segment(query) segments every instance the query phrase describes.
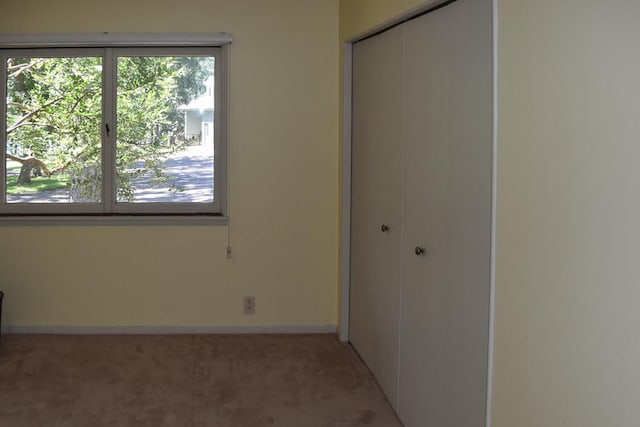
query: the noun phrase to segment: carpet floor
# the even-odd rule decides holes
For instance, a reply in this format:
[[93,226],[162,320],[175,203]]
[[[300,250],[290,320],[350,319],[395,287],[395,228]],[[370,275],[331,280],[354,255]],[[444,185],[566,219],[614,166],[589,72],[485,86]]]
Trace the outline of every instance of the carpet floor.
[[401,425],[371,374],[350,346],[340,343],[334,335],[4,335],[0,347],[0,426],[15,427],[181,426],[252,427],[274,426],[279,427],[397,427]]

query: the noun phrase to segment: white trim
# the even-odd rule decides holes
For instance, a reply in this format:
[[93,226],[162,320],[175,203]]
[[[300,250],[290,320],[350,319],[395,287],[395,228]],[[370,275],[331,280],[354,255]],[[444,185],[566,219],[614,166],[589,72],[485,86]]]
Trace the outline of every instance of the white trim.
[[[30,225],[37,223],[69,225],[72,214],[75,224],[95,224],[95,214],[116,214],[148,216],[155,225],[163,224],[176,225],[176,217],[181,215],[180,224],[191,215],[201,215],[198,225],[218,225],[228,220],[220,221],[220,216],[226,216],[226,131],[227,127],[225,102],[228,98],[225,58],[231,35],[225,34],[103,34],[22,35],[0,35],[0,59],[16,55],[36,55],[44,57],[57,57],[64,55],[98,56],[103,58],[102,123],[102,200],[97,203],[7,203],[5,199],[0,202],[0,225],[20,220],[22,215],[43,215],[37,219],[26,219]],[[116,202],[115,174],[116,154],[115,139],[117,134],[115,81],[117,73],[115,58],[129,54],[166,56],[171,54],[182,55],[210,56],[215,58],[216,98],[215,154],[213,201],[209,203],[180,202],[172,203],[140,203]],[[97,224],[104,225],[122,222],[122,215],[116,219],[100,220]],[[0,189],[4,184],[6,173],[4,163],[0,170],[1,174]],[[156,221],[153,217],[158,214],[167,216],[161,221]],[[106,135],[104,127],[108,124],[111,129],[110,135]],[[88,216],[75,222],[75,214]],[[0,149],[6,139],[0,132]],[[94,45],[96,39],[101,47],[87,48]],[[35,49],[13,49],[18,46],[22,48],[30,47]],[[63,49],[50,49],[54,45]],[[186,223],[193,223],[193,219],[187,219]],[[6,105],[2,111],[6,114]],[[127,223],[133,222],[128,218]]]
[[[231,55],[231,50],[226,47],[222,49],[225,62],[224,73],[224,101],[226,106],[223,119],[225,124],[224,131],[225,145],[224,143],[225,153],[225,169],[223,172],[225,179],[225,194],[223,195],[222,214],[228,217],[230,216],[231,208],[231,135],[231,96],[230,98],[232,60]],[[226,248],[227,254],[227,258],[231,258],[231,222],[229,218],[226,223],[227,227],[227,244]]]
[[114,169],[118,158],[118,149],[116,141],[119,128],[117,117],[117,94],[115,90],[117,86],[118,74],[117,64],[119,59],[133,56],[156,56],[160,57],[183,56],[203,57],[214,58],[215,97],[211,98],[212,103],[215,99],[215,135],[214,139],[215,153],[212,166],[213,170],[213,186],[212,191],[213,201],[204,203],[192,202],[155,202],[151,203],[122,201],[117,200],[117,192],[115,174],[111,176],[111,193],[112,213],[127,214],[139,213],[144,214],[164,213],[169,214],[180,214],[223,213],[225,170],[224,130],[227,125],[222,116],[226,108],[225,100],[222,94],[225,87],[224,74],[223,53],[221,47],[195,47],[172,46],[168,47],[148,47],[105,49],[112,53],[112,75],[106,75],[111,78],[112,92],[108,95],[112,96],[113,110],[107,112],[113,114],[111,126],[113,130],[109,152],[112,156],[111,165]]
[[55,34],[10,34],[0,35],[0,48],[62,47],[97,47],[150,46],[221,46],[232,42],[232,37],[230,33],[223,32],[215,33],[114,33],[105,32],[101,33],[77,33]]
[[230,193],[228,151],[229,153],[229,130],[231,122],[229,118],[230,104],[230,86],[229,79],[231,74],[230,69],[229,58],[230,50],[228,46],[222,46],[219,53],[216,54],[215,65],[214,95],[215,99],[214,112],[217,125],[214,125],[214,148],[215,152],[214,161],[214,204],[220,213],[226,216],[228,215],[228,202],[227,198]]
[[80,335],[121,334],[336,334],[336,325],[261,325],[241,326],[237,325],[223,326],[144,326],[140,325],[122,326],[83,326],[61,325],[7,325],[2,327],[2,332],[9,334],[57,334]]
[[341,261],[342,265],[341,272],[341,298],[339,336],[340,341],[347,342],[349,338],[350,271],[351,201],[351,167],[352,137],[351,133],[352,117],[352,43],[344,43],[344,65],[343,88],[344,99],[343,104],[343,149],[342,154],[343,158],[342,177],[343,181],[342,192],[342,246]]
[[155,226],[166,225],[179,226],[190,225],[194,226],[217,225],[226,225],[228,222],[228,217],[224,216],[204,215],[177,215],[173,216],[167,215],[153,216],[155,215],[93,215],[55,216],[39,215],[32,215],[0,216],[0,227],[5,226],[104,226],[111,225],[134,226]]
[[[103,79],[102,95],[103,97],[103,105],[101,129],[102,139],[102,201],[103,213],[112,212],[115,204],[116,194],[116,142],[115,138],[117,130],[116,111],[116,98],[118,97],[113,95],[115,90],[114,85],[117,72],[115,59],[112,48],[104,48],[103,71],[102,75]],[[110,126],[110,131],[106,132],[106,126]]]
[[491,206],[491,249],[490,272],[489,328],[487,365],[486,420],[485,427],[491,427],[492,417],[493,369],[495,322],[496,272],[496,235],[497,213],[497,182],[498,166],[497,160],[498,152],[498,41],[498,9],[497,0],[492,0],[492,76],[493,80],[492,107],[493,125],[492,134],[492,184],[491,191],[492,195]]
[[[5,197],[0,203],[0,212],[7,215],[19,215],[24,213],[37,214],[57,214],[61,215],[84,214],[99,214],[104,211],[100,202],[81,202],[71,203],[67,201],[59,203],[39,203],[7,202],[7,196],[6,187],[0,187]],[[0,62],[6,63],[11,57],[52,58],[58,58],[73,57],[102,59],[104,49],[90,48],[77,49],[63,48],[54,50],[48,49],[24,49],[4,50],[0,51]],[[8,78],[6,65],[1,69],[0,79],[7,79],[1,82],[3,99],[9,96],[7,92]],[[0,151],[6,152],[8,140],[7,132],[1,132],[0,137]],[[0,121],[6,122],[8,112],[5,105],[1,111]],[[2,174],[6,181],[6,169],[2,169]],[[104,104],[104,93],[100,93],[102,98]],[[3,162],[6,163],[3,154]],[[5,122],[5,131],[7,130]]]
[[[0,152],[4,152],[2,159],[0,162],[0,189],[6,189],[6,120],[7,104],[5,100],[7,99],[7,92],[6,84],[0,84],[0,108]],[[6,76],[7,68],[7,61],[3,59],[0,62],[0,76]],[[6,203],[6,191],[0,191],[0,206],[5,205]]]

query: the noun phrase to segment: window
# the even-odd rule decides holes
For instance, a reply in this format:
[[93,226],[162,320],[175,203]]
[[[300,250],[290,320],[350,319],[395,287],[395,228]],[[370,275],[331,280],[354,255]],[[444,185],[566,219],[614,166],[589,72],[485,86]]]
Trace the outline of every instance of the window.
[[132,43],[126,46],[9,48],[0,50],[0,96],[6,101],[0,104],[0,147],[5,153],[5,162],[0,162],[0,214],[5,215],[91,215],[95,216],[186,215],[224,215],[226,176],[224,48],[220,46],[136,46]]

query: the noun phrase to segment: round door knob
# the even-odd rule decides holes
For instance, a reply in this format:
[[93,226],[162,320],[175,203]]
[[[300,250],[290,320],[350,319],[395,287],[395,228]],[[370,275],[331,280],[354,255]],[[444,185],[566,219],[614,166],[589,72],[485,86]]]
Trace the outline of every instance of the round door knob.
[[415,249],[415,253],[418,257],[419,256],[425,253],[425,248],[417,246]]
[[380,228],[383,233],[388,231],[389,230],[389,226],[388,225],[382,224]]

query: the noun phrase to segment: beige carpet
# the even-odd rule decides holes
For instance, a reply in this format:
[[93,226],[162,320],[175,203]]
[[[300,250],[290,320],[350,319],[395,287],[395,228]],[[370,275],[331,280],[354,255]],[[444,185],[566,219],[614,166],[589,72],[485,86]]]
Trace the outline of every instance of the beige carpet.
[[4,335],[0,347],[0,427],[47,426],[66,427],[129,426],[304,427],[393,427],[401,425],[370,373],[350,347],[341,343],[332,335],[107,335],[85,336],[45,335]]

